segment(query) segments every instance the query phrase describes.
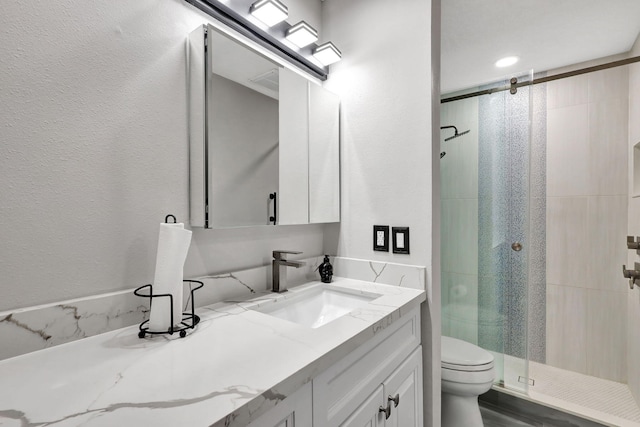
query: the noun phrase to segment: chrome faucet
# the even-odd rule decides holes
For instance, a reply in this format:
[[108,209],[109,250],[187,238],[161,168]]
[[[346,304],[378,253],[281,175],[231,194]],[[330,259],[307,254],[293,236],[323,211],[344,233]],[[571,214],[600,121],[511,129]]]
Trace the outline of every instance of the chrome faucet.
[[292,267],[299,268],[305,265],[305,262],[301,261],[287,260],[286,258],[287,254],[302,254],[302,252],[281,250],[273,250],[272,273],[272,291],[280,293],[287,291],[287,267]]

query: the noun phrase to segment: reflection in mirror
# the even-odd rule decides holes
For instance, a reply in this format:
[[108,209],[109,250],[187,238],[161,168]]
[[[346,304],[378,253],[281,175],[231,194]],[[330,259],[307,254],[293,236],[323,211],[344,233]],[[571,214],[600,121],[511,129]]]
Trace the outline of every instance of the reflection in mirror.
[[212,201],[209,205],[209,221],[213,227],[264,225],[269,224],[271,202],[268,194],[278,191],[278,66],[218,32],[210,31],[208,46],[213,58],[212,63],[211,90],[212,100],[208,110],[210,139],[209,144],[209,185]]

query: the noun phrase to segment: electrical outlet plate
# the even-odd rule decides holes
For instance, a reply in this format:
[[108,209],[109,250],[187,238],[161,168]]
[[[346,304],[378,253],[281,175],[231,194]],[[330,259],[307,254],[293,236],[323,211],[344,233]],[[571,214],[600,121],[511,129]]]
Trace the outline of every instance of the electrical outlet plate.
[[393,253],[402,254],[410,254],[409,235],[409,227],[392,227]]
[[389,226],[385,225],[373,225],[373,251],[380,251],[389,252]]

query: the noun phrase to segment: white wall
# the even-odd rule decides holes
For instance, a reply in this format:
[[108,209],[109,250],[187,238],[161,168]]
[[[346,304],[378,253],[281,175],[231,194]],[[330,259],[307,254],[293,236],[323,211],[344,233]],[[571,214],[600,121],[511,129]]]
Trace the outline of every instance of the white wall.
[[[329,0],[324,3],[324,29],[322,41],[331,39],[342,50],[343,59],[333,66],[326,87],[341,96],[342,221],[336,250],[341,256],[424,265],[430,260],[431,181],[430,68],[430,13],[429,2],[418,0],[404,0],[401,7],[389,7],[388,1],[363,1]],[[404,255],[372,251],[373,224],[410,227],[411,242],[411,255]]]
[[[437,85],[438,75],[432,73],[432,64],[439,70],[438,62],[432,63],[432,42],[439,47],[439,39],[432,40],[432,1],[406,0],[392,4],[384,0],[328,0],[323,3],[323,33],[320,41],[332,40],[343,53],[343,60],[331,66],[331,75],[325,87],[341,96],[341,196],[342,220],[327,238],[326,248],[340,256],[428,266],[428,286],[434,286],[434,295],[430,297],[431,311],[425,327],[439,341],[439,284],[432,283],[433,266],[432,229],[435,207],[432,200],[432,173],[440,173],[432,168],[432,77]],[[429,363],[425,368],[426,425],[439,425],[439,344],[435,348],[431,342],[423,342]],[[373,225],[410,226],[410,255],[372,251]],[[434,99],[439,100],[439,86]]]
[[[640,92],[640,64],[636,63],[629,66],[629,137],[628,141],[629,175],[629,186],[628,235],[635,236],[640,236],[640,199],[632,196],[637,193],[634,187],[634,176],[633,154],[634,146],[640,142]],[[636,400],[640,405],[640,365],[638,361],[640,357],[640,336],[637,331],[640,324],[640,289],[636,288],[632,290],[627,289],[627,380],[630,389]],[[640,262],[640,258],[636,252],[628,250],[627,268],[632,268],[635,262]],[[640,35],[630,53],[631,57],[640,56]]]
[[[0,311],[128,288],[151,282],[154,269],[158,226],[168,212],[176,215],[179,221],[188,221],[188,169],[185,38],[195,28],[211,19],[182,0],[91,1],[59,0],[45,5],[8,0],[0,2],[0,106],[0,129],[3,151],[0,161],[0,216],[3,227],[0,242]],[[267,265],[273,249],[297,249],[309,256],[322,254],[323,226],[275,227],[211,231],[195,230],[184,273],[189,276]],[[320,20],[320,0],[287,0],[291,15],[303,15],[316,26]]]

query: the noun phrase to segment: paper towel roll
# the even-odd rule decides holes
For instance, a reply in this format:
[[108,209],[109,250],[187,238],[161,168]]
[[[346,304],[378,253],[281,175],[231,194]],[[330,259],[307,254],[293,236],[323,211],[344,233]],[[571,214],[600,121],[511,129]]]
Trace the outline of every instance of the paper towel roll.
[[184,229],[184,223],[160,223],[155,274],[153,285],[153,294],[171,294],[173,298],[173,307],[170,306],[170,297],[155,297],[152,301],[149,324],[149,331],[158,332],[168,331],[171,325],[171,312],[173,312],[174,326],[179,325],[182,319],[183,289],[183,268],[190,244],[192,232]]

